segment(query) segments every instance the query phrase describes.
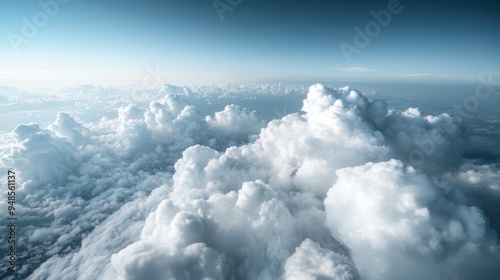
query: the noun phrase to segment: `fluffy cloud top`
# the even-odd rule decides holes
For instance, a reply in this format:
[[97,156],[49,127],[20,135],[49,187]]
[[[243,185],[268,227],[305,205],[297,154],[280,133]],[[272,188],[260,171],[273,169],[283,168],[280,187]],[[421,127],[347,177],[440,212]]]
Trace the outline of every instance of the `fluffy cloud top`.
[[223,111],[215,113],[215,117],[207,116],[205,120],[209,126],[220,130],[227,133],[232,133],[245,135],[258,133],[261,127],[263,127],[263,121],[259,120],[254,111],[250,112],[250,111],[246,109],[236,105],[227,105]]
[[339,179],[329,192],[325,202],[327,217],[327,223],[333,234],[350,248],[353,259],[363,277],[369,279],[434,279],[475,278],[486,279],[493,276],[500,259],[498,243],[494,233],[488,229],[486,219],[480,209],[467,203],[463,197],[453,192],[446,193],[423,174],[410,167],[405,167],[400,161],[392,160],[375,164],[371,163],[351,168],[342,169],[337,172]]

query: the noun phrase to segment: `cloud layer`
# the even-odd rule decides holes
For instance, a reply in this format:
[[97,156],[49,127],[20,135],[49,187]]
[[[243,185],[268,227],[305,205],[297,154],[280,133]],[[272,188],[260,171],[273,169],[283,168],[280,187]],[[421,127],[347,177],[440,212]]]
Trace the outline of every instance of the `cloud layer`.
[[104,118],[94,123],[82,123],[67,113],[60,113],[55,121],[45,128],[35,124],[21,125],[3,138],[8,145],[1,150],[2,166],[18,169],[23,183],[19,193],[20,213],[25,221],[26,235],[22,235],[24,272],[31,279],[224,279],[402,279],[487,279],[497,274],[500,257],[498,240],[487,215],[495,211],[484,211],[468,190],[475,187],[490,192],[497,191],[498,168],[494,164],[478,165],[463,158],[470,140],[459,122],[447,115],[425,116],[415,107],[400,112],[389,108],[384,100],[369,100],[360,93],[347,87],[336,90],[317,84],[310,87],[300,113],[292,113],[265,124],[254,112],[237,105],[229,105],[213,115],[205,116],[173,91],[189,96],[190,92],[180,88],[165,87],[162,96],[145,107],[127,103],[119,109],[116,118]]

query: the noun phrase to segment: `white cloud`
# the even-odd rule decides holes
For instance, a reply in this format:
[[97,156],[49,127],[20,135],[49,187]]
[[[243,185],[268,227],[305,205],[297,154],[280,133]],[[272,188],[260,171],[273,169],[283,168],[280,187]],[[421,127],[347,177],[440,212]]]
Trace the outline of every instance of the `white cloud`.
[[[29,251],[30,259],[24,267],[24,271],[31,271],[48,258],[66,254],[78,248],[79,242],[125,203],[144,193],[148,194],[170,177],[166,173],[180,155],[183,149],[195,143],[213,144],[217,148],[222,148],[226,138],[241,137],[238,131],[230,135],[222,135],[217,131],[211,131],[205,121],[194,108],[176,96],[168,94],[157,102],[151,102],[149,109],[145,110],[133,105],[120,108],[116,119],[105,118],[96,123],[82,124],[66,112],[58,114],[56,120],[45,129],[36,124],[20,125],[11,133],[4,135],[6,146],[2,146],[2,171],[7,167],[13,167],[18,173],[19,182],[18,203],[30,207],[22,207],[18,213],[29,225],[19,238],[25,240],[27,246],[19,247],[19,255],[26,255]],[[233,117],[230,112],[226,112],[229,119],[241,118],[241,114]],[[252,120],[260,122],[255,116]],[[53,244],[47,248],[47,242]],[[46,218],[39,219],[40,214]]]
[[360,278],[354,267],[354,263],[348,258],[325,249],[321,248],[319,244],[308,239],[305,239],[297,249],[295,253],[287,259],[285,266],[285,279],[292,280],[315,279],[349,280]]
[[345,72],[354,73],[359,72],[363,73],[364,72],[378,72],[374,70],[369,68],[363,67],[334,67],[333,69],[339,70]]
[[[401,112],[389,109],[383,100],[370,101],[359,92],[346,87],[335,91],[318,84],[310,87],[300,113],[292,113],[265,125],[255,112],[236,105],[226,106],[223,111],[204,116],[180,96],[195,98],[197,90],[165,85],[161,93],[137,92],[126,97],[108,95],[103,99],[116,114],[88,123],[63,112],[46,128],[36,124],[20,125],[11,133],[1,135],[4,144],[0,148],[1,170],[13,166],[19,173],[19,212],[27,226],[20,236],[23,242],[19,252],[26,258],[23,276],[36,279],[360,279],[438,278],[485,279],[498,272],[498,241],[488,225],[488,217],[460,190],[477,185],[495,191],[496,166],[463,165],[457,172],[468,140],[459,123],[447,115],[427,116],[414,107]],[[225,88],[211,88],[212,92],[199,98],[218,95],[224,98],[236,98],[238,92],[255,89],[260,94],[299,96],[295,90],[270,87],[240,89],[229,86]],[[425,160],[417,164],[407,159],[413,150],[425,152]],[[88,88],[80,94],[94,94],[95,88]],[[0,207],[6,206],[3,198]]]
[[362,277],[373,279],[417,279],[439,277],[453,279],[457,277],[468,279],[478,278],[485,279],[492,276],[496,269],[494,263],[500,261],[498,242],[496,238],[489,230],[483,213],[477,207],[468,205],[466,201],[445,192],[428,179],[426,175],[409,167],[405,167],[400,161],[393,160],[376,164],[370,163],[360,166],[337,171],[339,179],[329,192],[325,202],[327,217],[327,223],[335,236],[349,247],[354,261]]
[[264,125],[264,122],[257,117],[255,111],[250,111],[246,109],[236,105],[227,105],[223,111],[215,113],[214,117],[210,116],[206,116],[205,120],[210,127],[217,129],[221,131],[221,133],[233,133],[245,135],[253,134],[257,134]]

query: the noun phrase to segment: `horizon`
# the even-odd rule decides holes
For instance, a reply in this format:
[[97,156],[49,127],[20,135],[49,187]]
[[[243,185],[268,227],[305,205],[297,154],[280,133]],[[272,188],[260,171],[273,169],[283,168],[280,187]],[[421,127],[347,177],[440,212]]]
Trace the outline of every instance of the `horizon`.
[[253,1],[245,0],[219,1],[116,1],[43,0],[34,2],[5,1],[0,3],[3,13],[0,34],[4,34],[0,50],[0,84],[15,87],[46,88],[85,84],[122,87],[149,86],[148,76],[155,76],[170,84],[256,83],[285,82],[300,80],[327,81],[362,81],[451,83],[474,82],[476,76],[482,73],[499,74],[500,48],[500,18],[496,16],[500,10],[500,5],[492,1],[479,1],[472,4],[466,1],[438,2],[402,0],[372,1]]

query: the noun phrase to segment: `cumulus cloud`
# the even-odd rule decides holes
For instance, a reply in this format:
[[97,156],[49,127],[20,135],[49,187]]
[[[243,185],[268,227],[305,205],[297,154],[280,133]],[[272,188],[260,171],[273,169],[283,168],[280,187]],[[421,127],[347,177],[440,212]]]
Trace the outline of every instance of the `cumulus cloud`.
[[449,188],[458,187],[470,196],[481,208],[487,215],[491,227],[495,229],[497,233],[500,233],[500,204],[498,203],[500,200],[500,170],[498,164],[480,164],[469,161],[467,161],[457,170],[451,171],[445,174],[440,178],[441,182]]
[[500,191],[500,174],[498,170],[497,166],[484,164],[482,165],[478,165],[468,162],[461,166],[456,177],[459,180],[465,183],[469,186],[475,188],[485,188],[490,190],[494,192]]
[[397,158],[408,164],[432,173],[441,172],[447,168],[456,167],[458,166],[467,148],[467,144],[468,138],[459,122],[445,113],[435,116],[431,115],[423,116],[418,108],[409,108],[404,111],[400,112],[392,110],[388,110],[385,101],[381,100],[375,100],[369,106],[366,111],[369,118],[375,125],[376,129],[382,132],[387,142],[398,154]]
[[76,121],[73,117],[66,113],[59,113],[56,120],[48,126],[48,130],[49,129],[56,134],[55,135],[68,138],[70,142],[76,145],[81,145],[84,141],[89,139],[90,134],[89,130],[84,127],[83,125]]
[[339,70],[345,72],[355,72],[353,73],[360,72],[377,72],[374,70],[369,68],[363,67],[334,67],[333,69]]
[[[214,194],[205,199],[187,200],[180,191],[189,186],[182,184],[178,186],[175,177],[174,191],[170,198],[163,201],[147,220],[139,241],[129,246],[113,256],[112,261],[113,267],[123,279],[134,279],[139,275],[144,275],[153,271],[152,279],[172,278],[176,279],[214,277],[218,279],[275,279],[281,276],[285,262],[307,233],[302,228],[315,223],[306,221],[301,211],[291,212],[287,204],[272,187],[259,180],[243,183],[240,190]],[[188,191],[193,198],[200,194],[193,185]],[[311,217],[316,218],[316,223],[321,220],[314,216],[319,214],[309,209]],[[215,263],[207,263],[207,253]],[[177,194],[175,189],[183,187]],[[206,266],[200,273],[200,266]],[[302,207],[308,205],[302,201]],[[325,249],[322,253],[329,251]]]
[[[36,124],[20,125],[12,133],[2,136],[9,145],[1,146],[2,168],[13,166],[19,171],[22,184],[19,194],[20,212],[28,225],[22,238],[23,272],[28,279],[269,279],[454,279],[487,279],[499,272],[495,265],[499,262],[498,239],[489,225],[488,211],[483,212],[479,203],[468,195],[467,188],[482,188],[495,191],[498,172],[494,165],[464,164],[462,156],[469,140],[460,123],[445,115],[424,115],[416,108],[398,111],[389,108],[384,100],[369,100],[358,91],[346,87],[335,90],[318,84],[310,87],[300,112],[292,113],[265,124],[256,113],[237,105],[228,105],[221,111],[205,116],[184,98],[196,96],[188,88],[165,85],[157,98],[151,102],[120,102],[115,117],[106,117],[88,124],[64,112],[45,128]],[[232,86],[224,97],[234,96]],[[53,163],[59,163],[65,168],[53,168]],[[262,92],[276,90],[262,87]]]
[[264,122],[257,117],[255,111],[251,111],[251,113],[248,109],[235,105],[227,105],[222,112],[216,112],[214,116],[207,116],[205,120],[209,126],[221,131],[221,133],[231,133],[244,135],[257,134],[264,125]]
[[453,193],[447,194],[420,172],[410,167],[405,167],[400,161],[392,160],[375,164],[370,163],[360,166],[338,170],[338,181],[330,190],[325,201],[328,225],[335,236],[349,247],[354,261],[362,277],[369,279],[410,279],[461,278],[470,279],[477,278],[486,279],[494,276],[500,257],[498,243],[495,235],[488,229],[485,216],[479,208],[467,204],[462,197]]
[[[224,278],[265,279],[287,278],[292,279],[358,279],[358,271],[368,279],[397,279],[430,267],[429,277],[468,276],[487,275],[496,269],[493,265],[498,259],[496,238],[487,228],[484,215],[478,208],[449,198],[423,174],[397,160],[384,161],[401,154],[385,145],[392,144],[384,134],[376,129],[376,119],[390,118],[380,101],[371,103],[355,91],[337,92],[319,85],[311,87],[303,106],[304,115],[293,114],[269,123],[255,142],[244,146],[231,148],[222,154],[206,147],[198,146],[188,148],[176,164],[173,189],[164,205],[149,217],[140,240],[114,256],[123,260],[115,263],[115,270],[126,271],[139,266],[149,267],[140,256],[164,246],[163,255],[184,259],[183,251],[178,249],[201,243],[200,248],[207,246],[218,252],[218,259],[226,259],[230,268]],[[433,129],[425,126],[430,117],[419,121],[414,125],[425,133]],[[416,109],[398,118],[422,118]],[[186,273],[190,272],[189,261],[182,264],[175,263]],[[356,174],[348,174],[346,167],[359,165]],[[322,266],[310,268],[311,259],[321,262]],[[172,276],[166,268],[157,278]],[[190,226],[178,224],[179,214]],[[357,189],[356,179],[368,178]],[[468,262],[467,258],[472,256],[480,262]],[[371,173],[364,169],[372,166],[376,169]],[[124,268],[125,259],[134,260]],[[157,243],[162,236],[167,244]],[[444,258],[436,265],[435,258]],[[365,165],[369,160],[378,162]],[[246,252],[242,257],[238,251]],[[329,231],[324,228],[325,220]]]
[[[10,133],[4,134],[1,155],[2,170],[12,168],[18,172],[19,183],[17,197],[17,201],[21,206],[17,213],[27,225],[17,238],[26,244],[18,249],[22,265],[20,269],[26,273],[32,271],[50,257],[58,258],[80,247],[80,242],[101,223],[127,203],[153,190],[168,180],[175,161],[181,156],[182,150],[196,143],[202,143],[220,149],[230,135],[219,135],[218,131],[211,131],[204,119],[195,108],[177,96],[165,93],[165,96],[150,104],[149,108],[142,108],[132,105],[119,108],[117,118],[104,118],[96,123],[82,123],[68,113],[59,113],[56,119],[45,128],[41,127],[37,124],[19,125]],[[2,200],[1,205],[6,207],[6,200]],[[229,111],[227,118],[233,118]],[[249,140],[247,133],[243,139]]]
[[345,280],[358,279],[358,274],[354,267],[354,263],[348,258],[325,249],[321,248],[319,244],[306,238],[296,250],[294,254],[288,258],[285,264],[285,278],[291,280],[314,279],[322,279]]

